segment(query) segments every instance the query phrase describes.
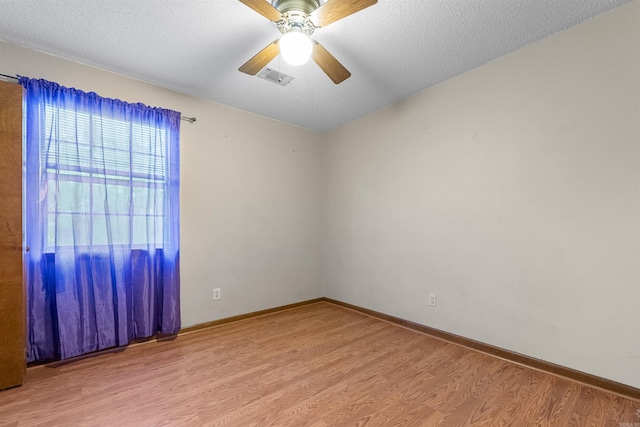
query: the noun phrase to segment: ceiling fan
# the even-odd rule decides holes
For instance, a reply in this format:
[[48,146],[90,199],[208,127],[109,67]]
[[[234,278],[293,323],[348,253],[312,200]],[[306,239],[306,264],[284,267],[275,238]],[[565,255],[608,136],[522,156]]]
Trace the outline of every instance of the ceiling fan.
[[350,77],[351,73],[319,43],[310,37],[316,29],[321,28],[377,3],[377,0],[328,0],[323,3],[319,0],[243,0],[241,2],[273,22],[283,35],[274,41],[242,65],[238,70],[250,75],[255,75],[280,53],[286,61],[294,65],[300,65],[306,62],[310,56],[336,85]]

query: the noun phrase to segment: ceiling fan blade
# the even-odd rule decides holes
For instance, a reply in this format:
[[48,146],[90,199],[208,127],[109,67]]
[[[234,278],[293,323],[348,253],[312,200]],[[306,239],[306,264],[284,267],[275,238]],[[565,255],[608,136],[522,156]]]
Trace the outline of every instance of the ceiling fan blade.
[[275,8],[271,4],[264,0],[240,0],[240,2],[246,5],[266,18],[272,21],[277,22],[282,19],[282,14]]
[[239,71],[251,75],[255,75],[261,70],[279,54],[279,47],[278,45],[279,39],[277,39],[259,52],[239,68]]
[[318,42],[314,41],[313,58],[314,62],[320,67],[335,84],[338,84],[350,77],[351,73],[334,57],[321,45]]
[[320,27],[324,27],[334,22],[377,3],[377,0],[329,0],[314,11],[311,15],[311,19],[316,26]]

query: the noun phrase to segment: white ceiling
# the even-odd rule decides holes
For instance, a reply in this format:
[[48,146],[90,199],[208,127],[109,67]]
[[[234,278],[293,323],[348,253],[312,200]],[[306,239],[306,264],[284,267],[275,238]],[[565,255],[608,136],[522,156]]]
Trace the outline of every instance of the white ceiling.
[[[352,74],[351,78],[335,86],[312,61],[303,66],[293,67],[276,57],[269,66],[293,76],[294,80],[285,87],[239,72],[237,68],[280,35],[275,25],[237,0],[0,0],[0,39],[6,41],[136,78],[153,84],[217,102],[314,130],[327,131],[580,22],[623,4],[630,0],[379,0],[377,4],[315,32],[313,37],[332,53]],[[0,58],[0,73],[13,74],[12,69],[4,69]]]

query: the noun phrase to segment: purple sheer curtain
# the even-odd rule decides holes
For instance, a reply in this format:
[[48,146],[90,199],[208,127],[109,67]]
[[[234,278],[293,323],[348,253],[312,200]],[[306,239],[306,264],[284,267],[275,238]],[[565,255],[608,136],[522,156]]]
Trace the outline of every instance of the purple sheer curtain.
[[110,347],[126,345],[134,339],[161,334],[176,334],[180,328],[179,273],[179,137],[180,113],[102,97],[46,81],[21,77],[20,82],[25,89],[26,132],[25,205],[25,238],[30,250],[27,254],[28,361],[62,359]]

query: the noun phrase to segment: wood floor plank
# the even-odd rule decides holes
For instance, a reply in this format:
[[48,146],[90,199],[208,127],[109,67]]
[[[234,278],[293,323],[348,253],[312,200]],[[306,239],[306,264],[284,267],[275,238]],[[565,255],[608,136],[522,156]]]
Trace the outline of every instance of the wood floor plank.
[[638,423],[640,403],[501,360],[325,302],[312,304],[188,333],[173,340],[131,346],[125,350],[65,363],[29,368],[24,386],[0,392],[0,426],[221,426],[454,426],[477,425],[514,426],[618,426],[622,423]]

